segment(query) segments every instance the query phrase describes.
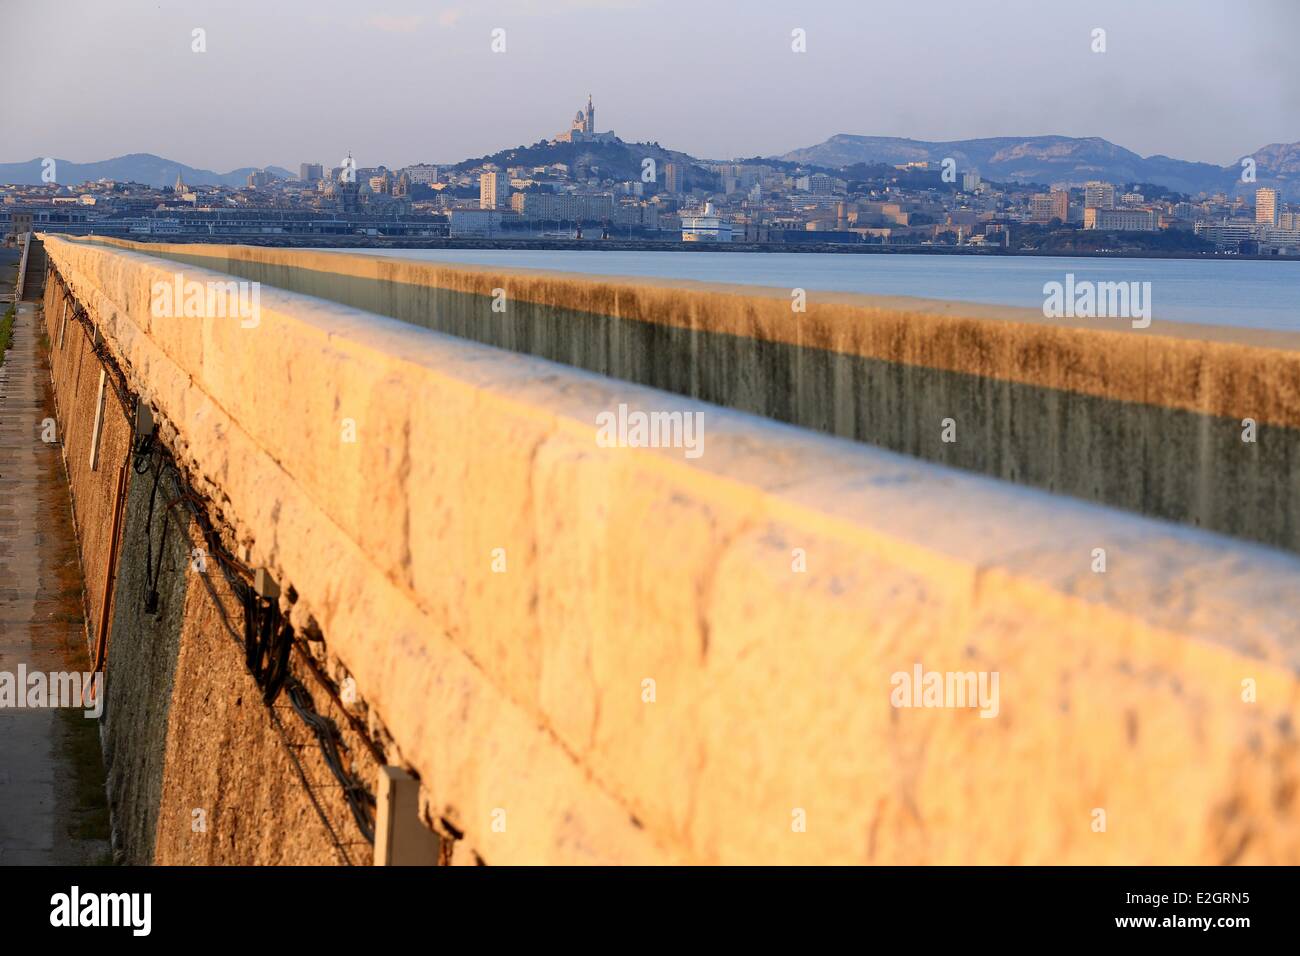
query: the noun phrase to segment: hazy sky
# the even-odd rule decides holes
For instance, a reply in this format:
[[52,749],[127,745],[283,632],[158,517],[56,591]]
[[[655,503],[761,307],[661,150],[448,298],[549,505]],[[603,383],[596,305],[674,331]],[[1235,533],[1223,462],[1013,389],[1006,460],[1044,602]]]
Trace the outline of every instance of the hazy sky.
[[[0,0],[5,78],[26,77],[27,88],[0,96],[0,163],[52,155],[79,163],[145,151],[215,171],[274,164],[293,169],[303,160],[337,165],[349,148],[362,166],[454,161],[551,136],[594,94],[598,128],[709,158],[776,154],[845,133],[943,139],[1054,133],[1103,137],[1137,152],[1227,164],[1267,143],[1300,141],[1300,0],[914,0],[471,0],[444,2],[405,0]],[[191,52],[191,30],[206,30],[207,53]],[[791,52],[791,30],[806,30],[807,53]],[[1105,28],[1108,52],[1093,54],[1090,33]],[[505,29],[506,52],[491,52],[491,31]]]

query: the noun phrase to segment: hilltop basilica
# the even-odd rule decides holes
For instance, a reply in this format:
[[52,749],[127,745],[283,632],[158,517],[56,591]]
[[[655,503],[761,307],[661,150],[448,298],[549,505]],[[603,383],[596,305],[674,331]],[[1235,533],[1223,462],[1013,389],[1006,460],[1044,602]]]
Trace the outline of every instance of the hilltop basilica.
[[594,114],[594,109],[590,93],[585,112],[581,110],[577,112],[569,130],[558,134],[554,138],[554,142],[591,143],[612,143],[617,141],[614,131],[596,132]]

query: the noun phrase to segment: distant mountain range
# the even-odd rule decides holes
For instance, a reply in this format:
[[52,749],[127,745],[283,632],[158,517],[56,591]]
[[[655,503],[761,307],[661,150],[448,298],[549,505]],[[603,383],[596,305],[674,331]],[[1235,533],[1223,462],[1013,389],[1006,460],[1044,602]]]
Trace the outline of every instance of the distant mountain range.
[[[240,168],[224,174],[192,167],[148,153],[127,155],[93,163],[78,163],[56,158],[54,170],[57,183],[75,185],[85,182],[103,179],[134,182],[156,187],[173,185],[179,172],[187,185],[210,185],[243,186],[254,167]],[[0,164],[0,183],[30,185],[42,184],[43,159],[38,158],[25,162]],[[265,169],[273,175],[283,178],[295,178],[293,173],[271,165]]]
[[1242,183],[1240,162],[1222,167],[1207,163],[1185,161],[1161,155],[1144,157],[1098,137],[1079,138],[1062,136],[1005,137],[936,142],[901,138],[837,134],[824,142],[773,158],[785,161],[834,168],[873,163],[939,162],[951,156],[961,171],[975,169],[983,178],[1001,182],[1039,183],[1101,181],[1120,183],[1150,183],[1193,195],[1202,191],[1252,194],[1257,186],[1274,186],[1288,200],[1300,201],[1300,143],[1267,145],[1249,154],[1256,162],[1256,183]]

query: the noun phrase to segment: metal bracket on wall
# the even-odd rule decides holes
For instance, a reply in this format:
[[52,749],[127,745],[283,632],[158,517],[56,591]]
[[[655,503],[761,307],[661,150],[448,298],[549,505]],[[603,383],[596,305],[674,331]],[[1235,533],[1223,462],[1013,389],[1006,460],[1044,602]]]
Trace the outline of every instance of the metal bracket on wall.
[[139,400],[136,404],[134,427],[134,437],[138,441],[151,437],[156,427],[151,409],[143,400]]
[[107,381],[107,369],[101,365],[96,403],[96,409],[91,442],[89,465],[91,471],[96,471],[98,463],[100,438],[103,422]]
[[254,591],[262,598],[268,601],[275,601],[279,597],[280,589],[278,584],[267,569],[262,566],[254,570]]
[[373,863],[377,866],[432,866],[438,864],[441,845],[440,837],[422,823],[419,817],[419,781],[408,772],[396,766],[381,766],[378,776],[377,811]]
[[119,550],[119,537],[124,509],[127,485],[127,476],[130,460],[129,455],[122,463],[117,478],[112,522],[109,541],[109,551],[105,574],[104,590],[92,669],[101,672],[105,670],[105,659],[109,633],[109,623]]

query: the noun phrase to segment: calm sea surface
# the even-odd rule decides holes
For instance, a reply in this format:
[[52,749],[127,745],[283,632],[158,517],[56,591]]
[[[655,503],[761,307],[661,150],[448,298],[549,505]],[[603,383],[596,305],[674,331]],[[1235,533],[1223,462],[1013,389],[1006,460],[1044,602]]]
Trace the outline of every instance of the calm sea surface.
[[922,297],[1043,308],[1045,282],[1064,282],[1066,273],[1074,273],[1076,281],[1115,282],[1151,282],[1152,319],[1300,331],[1300,261],[985,257],[946,255],[684,252],[440,249],[436,250],[338,250],[433,261],[534,268],[598,275],[648,276],[779,287]]

